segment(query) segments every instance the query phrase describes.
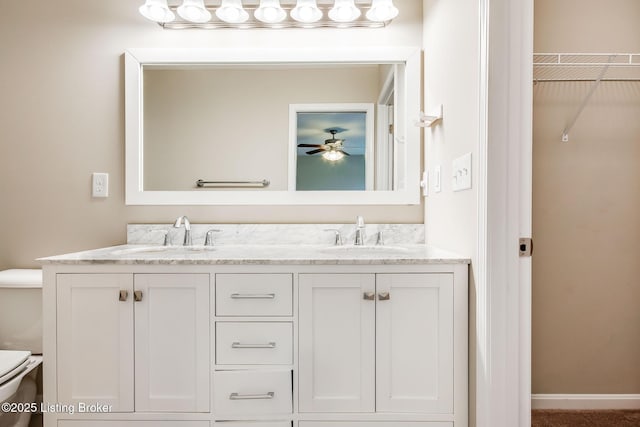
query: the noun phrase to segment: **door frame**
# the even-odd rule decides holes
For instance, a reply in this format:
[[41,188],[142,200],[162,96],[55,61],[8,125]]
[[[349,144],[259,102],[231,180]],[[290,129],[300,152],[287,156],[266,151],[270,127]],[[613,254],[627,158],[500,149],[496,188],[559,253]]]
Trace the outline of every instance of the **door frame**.
[[477,292],[476,305],[476,427],[530,427],[531,412],[531,258],[520,258],[518,252],[518,238],[531,236],[532,142],[532,98],[533,0],[481,0],[479,5],[480,39],[480,121],[478,199],[478,264],[475,271]]

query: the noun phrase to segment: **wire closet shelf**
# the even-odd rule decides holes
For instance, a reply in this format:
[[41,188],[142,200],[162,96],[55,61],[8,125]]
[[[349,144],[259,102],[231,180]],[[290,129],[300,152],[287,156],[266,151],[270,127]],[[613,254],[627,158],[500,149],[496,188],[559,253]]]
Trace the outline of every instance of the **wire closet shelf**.
[[640,53],[581,53],[534,53],[533,58],[533,83],[544,82],[585,81],[640,81]]

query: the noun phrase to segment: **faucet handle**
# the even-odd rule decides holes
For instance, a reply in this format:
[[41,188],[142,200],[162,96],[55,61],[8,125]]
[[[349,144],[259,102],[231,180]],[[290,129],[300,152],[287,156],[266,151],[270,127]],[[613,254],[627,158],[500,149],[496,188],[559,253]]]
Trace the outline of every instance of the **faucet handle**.
[[335,229],[331,228],[330,229],[326,229],[323,231],[333,231],[335,234],[334,246],[339,246],[343,245],[343,241],[341,233],[339,229]]
[[217,229],[211,229],[206,232],[205,240],[204,245],[207,246],[214,246],[213,233],[221,232],[223,230]]

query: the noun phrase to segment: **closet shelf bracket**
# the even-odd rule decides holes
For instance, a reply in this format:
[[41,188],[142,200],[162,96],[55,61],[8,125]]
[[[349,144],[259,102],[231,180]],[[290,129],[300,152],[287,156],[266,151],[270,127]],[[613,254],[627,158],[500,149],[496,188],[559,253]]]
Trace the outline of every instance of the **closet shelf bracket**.
[[600,84],[603,78],[616,57],[616,55],[610,55],[609,60],[604,67],[593,84],[587,95],[583,101],[580,105],[576,113],[573,118],[564,129],[562,133],[562,142],[569,142],[569,133],[573,127],[594,93],[597,88]]

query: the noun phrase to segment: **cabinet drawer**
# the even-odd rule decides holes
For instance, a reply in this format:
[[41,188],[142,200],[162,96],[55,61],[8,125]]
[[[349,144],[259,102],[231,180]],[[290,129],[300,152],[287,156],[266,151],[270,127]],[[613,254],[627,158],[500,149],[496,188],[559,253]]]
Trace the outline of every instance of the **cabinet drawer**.
[[247,364],[268,365],[288,365],[292,364],[293,351],[292,346],[292,323],[288,322],[216,322],[216,364],[243,365]]
[[269,422],[255,421],[219,421],[215,422],[215,427],[292,427],[292,421],[273,421]]
[[216,315],[221,316],[292,316],[292,274],[216,274]]
[[453,427],[453,422],[369,422],[361,421],[349,422],[327,421],[299,421],[299,427],[373,427],[371,426],[378,427]]
[[257,415],[288,414],[292,413],[292,392],[291,371],[215,371],[214,376],[214,412],[217,417],[233,415]]

